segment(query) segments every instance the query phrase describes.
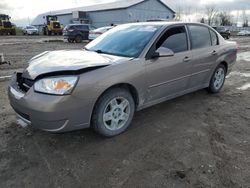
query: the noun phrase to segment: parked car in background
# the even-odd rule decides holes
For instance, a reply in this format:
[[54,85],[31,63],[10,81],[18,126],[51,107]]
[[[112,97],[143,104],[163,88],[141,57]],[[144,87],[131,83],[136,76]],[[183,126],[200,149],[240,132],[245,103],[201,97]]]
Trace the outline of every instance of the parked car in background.
[[100,36],[101,35],[114,27],[115,26],[105,26],[107,27],[103,27],[90,31],[89,34],[89,40],[93,40]]
[[38,29],[34,26],[26,26],[23,30],[23,35],[39,35],[39,33]]
[[219,33],[220,33],[221,36],[225,39],[229,39],[231,35],[231,34],[230,30],[229,30],[222,26],[218,26],[220,27],[212,27]]
[[212,93],[218,93],[223,87],[226,76],[231,70],[236,61],[237,51],[236,42],[226,41],[213,29],[207,25],[195,23],[163,22],[146,22],[140,23],[120,25],[108,31],[90,43],[83,50],[75,50],[47,51],[32,58],[25,70],[14,75],[8,89],[9,100],[11,105],[17,114],[19,124],[24,126],[31,125],[36,128],[52,132],[63,132],[92,127],[101,135],[109,137],[115,136],[125,131],[131,123],[136,110],[140,110],[167,100],[201,89],[206,88]]
[[239,32],[238,31],[237,36],[250,36],[250,31],[246,30],[243,30]]
[[64,28],[63,33],[64,38],[69,42],[73,42],[80,43],[84,40],[89,40],[89,31],[95,29],[97,29],[96,28],[88,24],[69,24]]

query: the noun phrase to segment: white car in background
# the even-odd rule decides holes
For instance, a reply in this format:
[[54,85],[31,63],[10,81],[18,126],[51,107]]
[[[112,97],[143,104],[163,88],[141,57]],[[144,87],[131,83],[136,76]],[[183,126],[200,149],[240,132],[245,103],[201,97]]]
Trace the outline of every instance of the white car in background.
[[250,36],[250,31],[246,30],[244,30],[240,31],[237,35],[238,36]]
[[23,30],[23,35],[39,35],[39,33],[38,29],[34,26],[26,26]]
[[100,36],[101,35],[114,27],[115,26],[105,26],[107,27],[103,27],[93,30],[92,29],[89,33],[89,40],[93,40]]

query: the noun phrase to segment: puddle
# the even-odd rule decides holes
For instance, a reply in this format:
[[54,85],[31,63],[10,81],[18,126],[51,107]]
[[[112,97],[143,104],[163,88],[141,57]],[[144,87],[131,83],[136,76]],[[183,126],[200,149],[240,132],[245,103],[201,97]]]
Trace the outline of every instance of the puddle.
[[240,87],[236,89],[242,90],[246,90],[250,88],[250,83],[246,83],[248,84],[245,84],[241,87]]
[[250,52],[241,52],[243,53],[239,53],[237,56],[237,60],[239,60],[250,61]]
[[232,76],[238,76],[243,77],[250,78],[250,72],[248,73],[234,72],[232,72],[226,77],[230,78]]

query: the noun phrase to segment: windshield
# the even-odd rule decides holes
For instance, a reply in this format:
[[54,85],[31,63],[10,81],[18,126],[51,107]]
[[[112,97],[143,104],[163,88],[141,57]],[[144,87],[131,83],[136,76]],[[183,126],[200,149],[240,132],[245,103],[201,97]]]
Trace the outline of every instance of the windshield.
[[88,44],[85,48],[86,50],[95,51],[99,53],[103,53],[120,56],[131,57],[138,57],[150,40],[159,29],[162,26],[148,25],[120,25],[110,30],[99,37],[95,40]]

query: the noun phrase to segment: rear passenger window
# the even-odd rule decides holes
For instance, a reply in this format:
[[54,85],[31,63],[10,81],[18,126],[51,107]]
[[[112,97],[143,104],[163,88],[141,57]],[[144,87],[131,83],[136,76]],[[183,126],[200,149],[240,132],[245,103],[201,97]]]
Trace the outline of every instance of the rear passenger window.
[[81,30],[85,30],[89,28],[88,27],[87,25],[77,25],[76,28]]
[[197,49],[201,48],[210,47],[211,45],[211,39],[209,29],[205,27],[201,26],[188,26],[191,39],[192,50],[193,49]]
[[168,30],[166,32],[161,38],[156,45],[156,49],[158,49],[160,47],[164,47],[170,49],[175,53],[183,52],[188,50],[188,46],[187,39],[186,30],[184,26],[179,26],[181,27],[175,27]]
[[218,45],[218,40],[217,35],[214,31],[210,30],[211,38],[212,46],[214,46]]

